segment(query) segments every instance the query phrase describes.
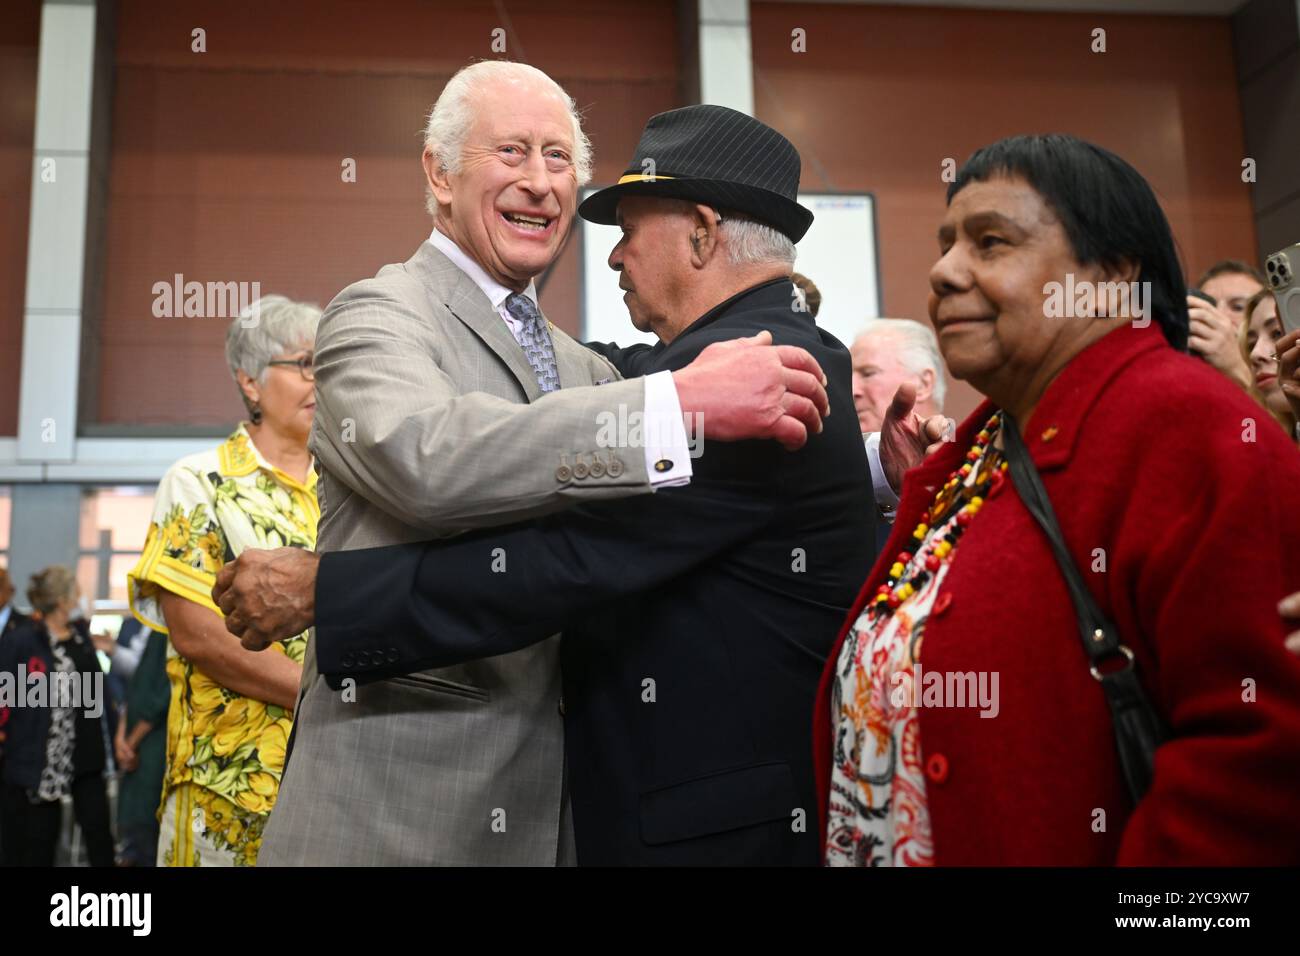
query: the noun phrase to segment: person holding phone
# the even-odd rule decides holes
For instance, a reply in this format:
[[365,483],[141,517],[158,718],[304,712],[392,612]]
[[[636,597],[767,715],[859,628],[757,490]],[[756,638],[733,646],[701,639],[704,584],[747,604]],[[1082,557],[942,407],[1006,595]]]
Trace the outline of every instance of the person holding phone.
[[1189,321],[1188,351],[1206,362],[1245,389],[1250,390],[1253,377],[1249,360],[1243,357],[1238,347],[1238,330],[1241,324],[1229,308],[1221,305],[1214,296],[1202,290],[1190,289],[1186,297]]

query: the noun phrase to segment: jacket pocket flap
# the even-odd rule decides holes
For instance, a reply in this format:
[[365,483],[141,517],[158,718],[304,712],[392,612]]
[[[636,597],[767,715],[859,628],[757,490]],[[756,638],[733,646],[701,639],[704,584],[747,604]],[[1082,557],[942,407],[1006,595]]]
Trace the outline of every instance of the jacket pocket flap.
[[658,845],[741,828],[779,819],[790,819],[797,805],[791,769],[787,763],[774,762],[725,771],[643,793],[640,799],[640,823],[642,840],[649,845]]

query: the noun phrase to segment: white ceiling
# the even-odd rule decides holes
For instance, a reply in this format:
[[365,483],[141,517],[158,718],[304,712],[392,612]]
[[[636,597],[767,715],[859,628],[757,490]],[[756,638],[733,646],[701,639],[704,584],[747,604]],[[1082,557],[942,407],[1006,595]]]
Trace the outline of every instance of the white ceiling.
[[793,0],[793,2],[821,2],[881,5],[950,7],[1015,10],[1046,12],[1097,12],[1184,15],[1229,15],[1245,4],[1247,0]]

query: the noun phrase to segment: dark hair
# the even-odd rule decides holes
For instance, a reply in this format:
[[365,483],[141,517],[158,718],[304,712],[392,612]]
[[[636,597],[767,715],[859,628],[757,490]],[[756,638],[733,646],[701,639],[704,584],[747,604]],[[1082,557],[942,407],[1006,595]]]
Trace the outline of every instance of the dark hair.
[[1118,267],[1124,259],[1138,263],[1138,281],[1151,283],[1151,311],[1171,345],[1184,352],[1187,348],[1188,328],[1186,288],[1170,226],[1149,184],[1129,163],[1110,151],[1067,134],[1012,136],[979,149],[963,164],[947,193],[948,204],[964,186],[1001,175],[1023,177],[1058,215],[1079,263]]
[[1214,263],[1202,274],[1197,283],[1197,287],[1201,288],[1209,281],[1221,275],[1230,274],[1240,274],[1248,276],[1256,281],[1262,287],[1267,288],[1268,284],[1260,271],[1242,260],[1226,259]]
[[791,280],[803,293],[810,317],[816,318],[822,301],[822,297],[819,289],[809,278],[795,271],[791,276]]

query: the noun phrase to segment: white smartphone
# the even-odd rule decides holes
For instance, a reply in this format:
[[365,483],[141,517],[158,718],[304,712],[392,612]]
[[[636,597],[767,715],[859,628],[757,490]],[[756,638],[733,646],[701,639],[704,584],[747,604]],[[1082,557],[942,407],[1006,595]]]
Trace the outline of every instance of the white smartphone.
[[1265,270],[1268,283],[1277,303],[1279,318],[1285,330],[1290,332],[1300,328],[1300,251],[1300,242],[1270,255],[1265,262]]

